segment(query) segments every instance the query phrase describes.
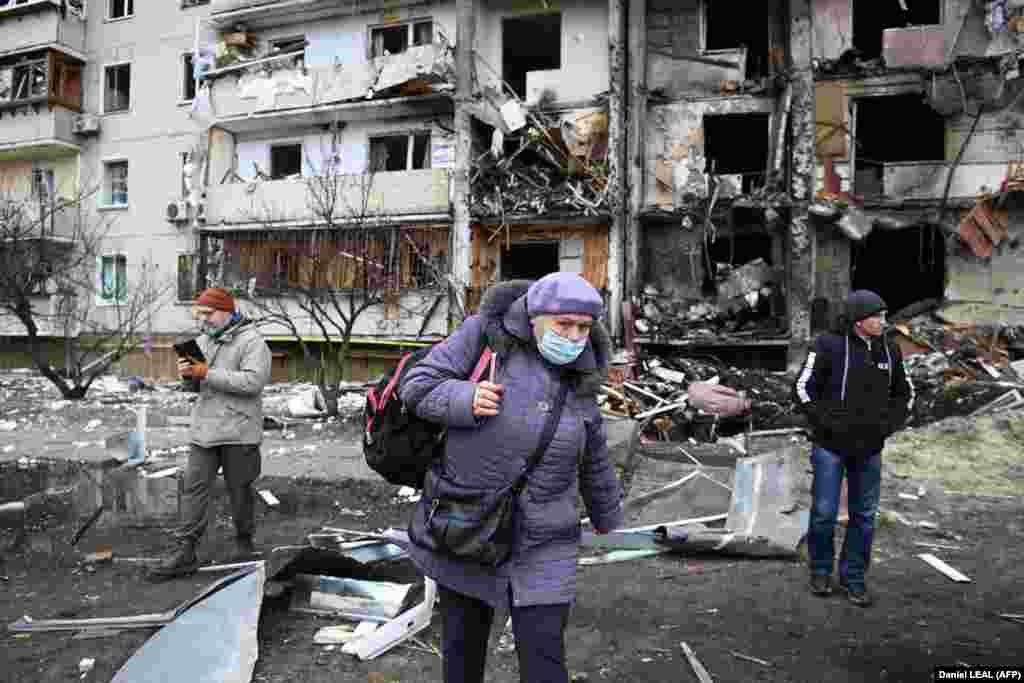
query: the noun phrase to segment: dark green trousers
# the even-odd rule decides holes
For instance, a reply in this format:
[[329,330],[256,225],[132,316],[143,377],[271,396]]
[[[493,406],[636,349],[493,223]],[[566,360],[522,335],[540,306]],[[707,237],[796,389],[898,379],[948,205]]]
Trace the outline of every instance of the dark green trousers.
[[227,445],[205,448],[192,444],[186,470],[182,503],[183,525],[178,533],[179,538],[198,544],[207,529],[210,515],[211,493],[219,468],[223,468],[225,483],[231,505],[234,523],[237,537],[252,537],[255,523],[255,505],[253,483],[261,473],[261,458],[259,445]]

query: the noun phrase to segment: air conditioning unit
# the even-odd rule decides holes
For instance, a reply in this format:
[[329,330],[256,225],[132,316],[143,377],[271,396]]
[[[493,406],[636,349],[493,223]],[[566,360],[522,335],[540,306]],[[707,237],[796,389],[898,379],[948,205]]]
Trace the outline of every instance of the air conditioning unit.
[[80,135],[95,135],[99,133],[100,129],[100,120],[98,116],[89,114],[83,114],[76,117],[73,122],[73,133]]
[[170,202],[169,202],[166,208],[166,217],[168,221],[175,222],[183,222],[188,220],[188,211],[187,202],[183,200],[175,200]]

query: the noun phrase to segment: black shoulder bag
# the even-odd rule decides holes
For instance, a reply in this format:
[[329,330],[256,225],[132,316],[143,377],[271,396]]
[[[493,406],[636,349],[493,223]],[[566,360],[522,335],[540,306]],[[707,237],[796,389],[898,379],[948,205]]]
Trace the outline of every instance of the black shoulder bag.
[[526,466],[512,483],[497,490],[480,491],[460,485],[433,468],[427,473],[423,495],[429,505],[426,511],[425,524],[428,538],[417,538],[418,534],[411,534],[412,541],[433,551],[487,566],[496,567],[507,560],[512,550],[514,515],[517,501],[530,474],[540,462],[554,436],[569,389],[568,383],[564,378],[558,395],[549,413],[537,448],[527,462]]

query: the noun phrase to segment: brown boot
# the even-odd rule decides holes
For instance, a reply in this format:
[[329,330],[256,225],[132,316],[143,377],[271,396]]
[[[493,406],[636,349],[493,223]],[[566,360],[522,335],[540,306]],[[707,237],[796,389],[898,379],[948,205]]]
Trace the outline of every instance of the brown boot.
[[195,550],[195,542],[187,540],[182,542],[177,551],[165,559],[150,571],[150,577],[157,579],[170,579],[190,575],[197,571],[199,563]]

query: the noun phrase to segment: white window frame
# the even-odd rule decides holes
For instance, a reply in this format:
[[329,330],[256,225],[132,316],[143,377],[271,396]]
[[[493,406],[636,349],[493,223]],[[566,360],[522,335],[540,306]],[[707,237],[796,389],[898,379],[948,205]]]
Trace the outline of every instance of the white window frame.
[[369,135],[367,139],[367,155],[368,173],[389,172],[387,171],[376,171],[372,166],[372,142],[378,139],[400,137],[408,137],[405,168],[401,171],[391,171],[394,172],[405,172],[417,170],[430,170],[433,166],[428,166],[422,169],[413,169],[413,162],[415,150],[415,137],[426,135],[428,139],[427,148],[427,160],[431,162],[434,131],[430,129],[422,129],[418,130],[403,130]]
[[[128,159],[124,157],[104,158],[101,163],[102,190],[100,200],[100,208],[105,209],[125,209],[129,207],[130,203],[130,193],[128,189],[130,178],[130,164]],[[113,164],[126,164],[125,184],[126,188],[125,193],[125,203],[114,203],[111,201],[113,197],[113,191],[110,184],[109,169]]]
[[[102,115],[107,116],[127,114],[132,113],[134,85],[133,63],[130,61],[114,62],[103,64],[101,88],[101,109]],[[127,108],[113,111],[108,111],[107,106],[107,75],[109,68],[128,66],[129,70],[129,83],[128,104]]]
[[[185,91],[185,78],[193,83],[193,89],[199,92],[199,83],[196,82],[195,69],[195,64],[193,69],[186,69],[189,61],[195,59],[195,55],[189,50],[186,52],[182,52],[181,57],[178,61],[178,66],[181,70],[178,82],[178,101],[182,103],[193,101],[197,97],[195,92],[190,98]],[[130,99],[132,93],[128,93]]]
[[[96,287],[95,300],[97,306],[107,306],[122,305],[129,300],[128,263],[127,254],[122,251],[103,252],[97,256]],[[114,295],[108,298],[103,296],[103,265],[105,259],[113,259],[114,267]],[[124,290],[121,297],[117,297],[117,261],[120,256],[124,261]]]
[[126,12],[124,15],[115,18],[112,14],[114,0],[105,0],[106,6],[105,17],[106,21],[120,21],[130,19],[134,17],[134,0],[124,0]]
[[374,31],[385,29],[390,29],[401,26],[406,26],[407,34],[407,45],[403,52],[418,46],[413,43],[415,34],[413,25],[430,22],[432,26],[431,31],[431,44],[436,42],[437,34],[437,21],[432,17],[423,17],[404,21],[368,26],[367,49],[367,56],[371,60],[385,55],[374,55],[373,39]]

